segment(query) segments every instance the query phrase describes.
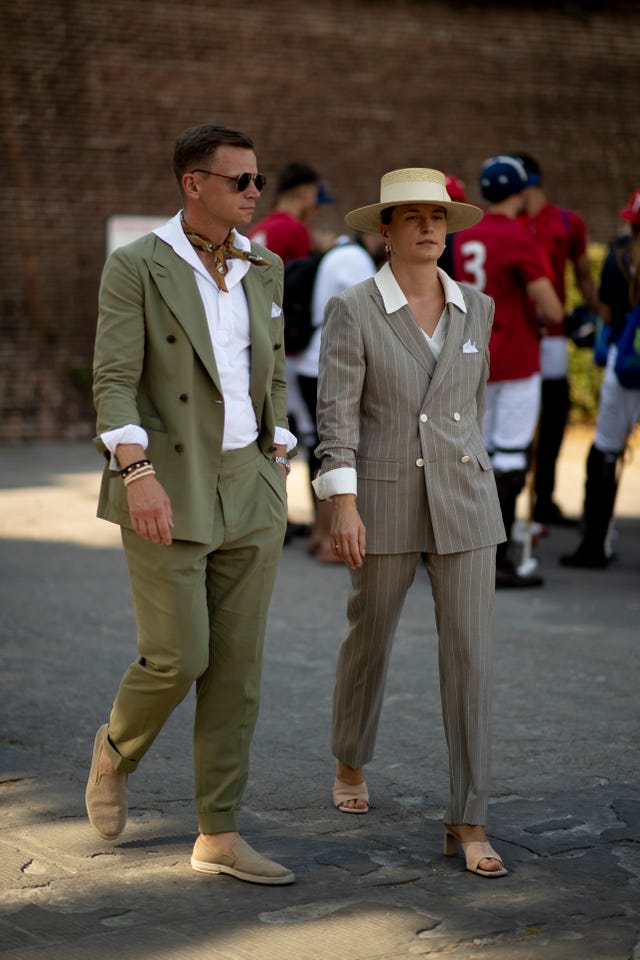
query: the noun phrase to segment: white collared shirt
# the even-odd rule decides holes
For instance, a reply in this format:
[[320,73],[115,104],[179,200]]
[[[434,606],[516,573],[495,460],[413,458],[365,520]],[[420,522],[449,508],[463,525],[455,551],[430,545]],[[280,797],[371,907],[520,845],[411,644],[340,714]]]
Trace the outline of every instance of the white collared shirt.
[[[442,269],[437,268],[438,276],[442,285],[445,298],[445,306],[432,337],[422,331],[437,361],[445,341],[448,324],[448,316],[447,307],[450,302],[466,314],[466,306],[460,287]],[[383,300],[386,312],[390,314],[409,304],[393,273],[390,264],[386,263],[375,276],[374,280]]]
[[[222,450],[226,451],[246,447],[258,437],[259,429],[249,391],[251,363],[250,317],[245,293],[241,282],[251,266],[249,262],[236,258],[228,259],[225,280],[228,292],[221,291],[201,261],[182,229],[182,211],[153,232],[173,249],[175,253],[192,267],[203,304],[225,404],[225,412]],[[138,443],[146,449],[148,442],[146,431],[140,426],[130,424],[101,434],[101,439],[112,455],[112,469],[120,469],[114,455],[119,443]],[[286,429],[276,426],[274,440],[275,444],[285,444],[288,452],[296,445],[296,438]],[[247,252],[252,246],[247,238],[233,230],[233,244]]]
[[[442,285],[445,298],[445,306],[432,337],[424,335],[437,361],[444,344],[449,321],[447,305],[453,304],[466,314],[466,306],[461,289],[443,270],[437,268],[438,276]],[[315,492],[320,500],[326,500],[335,495],[346,494],[357,494],[357,471],[351,467],[339,467],[318,476],[312,483]],[[389,314],[395,313],[408,304],[407,298],[396,280],[390,264],[386,262],[374,277],[374,282],[382,298],[385,310]]]

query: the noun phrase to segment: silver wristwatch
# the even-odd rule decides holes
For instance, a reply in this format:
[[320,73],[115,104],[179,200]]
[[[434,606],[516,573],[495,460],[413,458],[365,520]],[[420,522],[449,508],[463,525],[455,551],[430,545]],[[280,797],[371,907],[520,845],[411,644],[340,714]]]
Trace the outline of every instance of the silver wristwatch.
[[282,465],[285,469],[287,476],[291,471],[291,465],[289,459],[285,457],[279,456],[275,456],[271,458],[273,462]]

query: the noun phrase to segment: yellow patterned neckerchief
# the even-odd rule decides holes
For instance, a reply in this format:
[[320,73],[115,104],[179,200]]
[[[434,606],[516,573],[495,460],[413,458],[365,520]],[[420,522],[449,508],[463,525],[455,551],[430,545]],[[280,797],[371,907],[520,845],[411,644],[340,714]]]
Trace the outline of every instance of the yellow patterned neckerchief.
[[258,266],[270,266],[269,261],[263,259],[250,252],[240,250],[232,244],[232,231],[230,230],[226,238],[222,243],[216,244],[196,233],[190,227],[182,217],[182,227],[187,238],[194,247],[214,255],[215,271],[213,275],[218,287],[221,291],[228,292],[225,280],[225,257],[232,258],[232,257],[247,261]]

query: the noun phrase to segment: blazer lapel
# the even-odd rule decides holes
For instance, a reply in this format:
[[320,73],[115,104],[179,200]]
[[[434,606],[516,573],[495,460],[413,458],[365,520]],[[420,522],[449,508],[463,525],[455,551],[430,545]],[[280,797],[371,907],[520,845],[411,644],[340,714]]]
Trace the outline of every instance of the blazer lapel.
[[201,360],[219,390],[221,386],[204,308],[194,275],[193,268],[180,257],[164,242],[157,241],[150,265],[150,272],[160,294],[184,329],[192,344],[194,350]]
[[409,352],[425,369],[429,377],[432,377],[436,368],[436,361],[425,337],[412,314],[410,308],[406,305],[391,314],[386,313],[382,297],[377,289],[372,293],[380,313]]
[[251,330],[251,358],[250,393],[258,422],[260,425],[265,397],[265,384],[270,382],[270,372],[269,365],[273,350],[269,330],[269,321],[271,314],[273,287],[273,271],[257,267],[252,265],[242,281],[249,309]]
[[438,389],[452,364],[458,352],[462,350],[462,347],[466,340],[472,338],[473,332],[469,299],[463,289],[463,297],[467,309],[466,313],[452,303],[447,305],[449,323],[444,345],[436,367],[436,371],[429,387],[428,394]]
[[435,368],[427,393],[429,395],[438,389],[448,372],[457,351],[461,350],[463,341],[461,336],[465,328],[465,315],[461,313],[457,307],[447,304],[448,324],[444,344]]
[[466,333],[469,314],[464,314],[454,305],[447,305],[448,319],[447,333],[443,347],[437,362],[428,344],[427,340],[407,305],[391,314],[386,313],[381,295],[376,289],[373,295],[381,313],[405,347],[426,371],[429,377],[427,396],[431,395],[442,383],[449,370],[457,352],[466,338]]

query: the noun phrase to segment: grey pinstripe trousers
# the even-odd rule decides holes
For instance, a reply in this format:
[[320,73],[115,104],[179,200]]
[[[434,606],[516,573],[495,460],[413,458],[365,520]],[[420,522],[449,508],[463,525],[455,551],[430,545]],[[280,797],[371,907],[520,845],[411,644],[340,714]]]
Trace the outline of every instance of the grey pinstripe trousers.
[[432,553],[368,554],[361,568],[352,572],[352,590],[347,609],[349,631],[339,651],[333,706],[333,756],[352,767],[362,766],[372,759],[382,705],[390,653],[404,601],[422,557],[431,582],[439,644],[438,654],[443,722],[449,752],[450,800],[444,821],[453,824],[486,824],[490,759],[490,707],[493,606],[495,571],[495,545],[466,552],[440,555]]

